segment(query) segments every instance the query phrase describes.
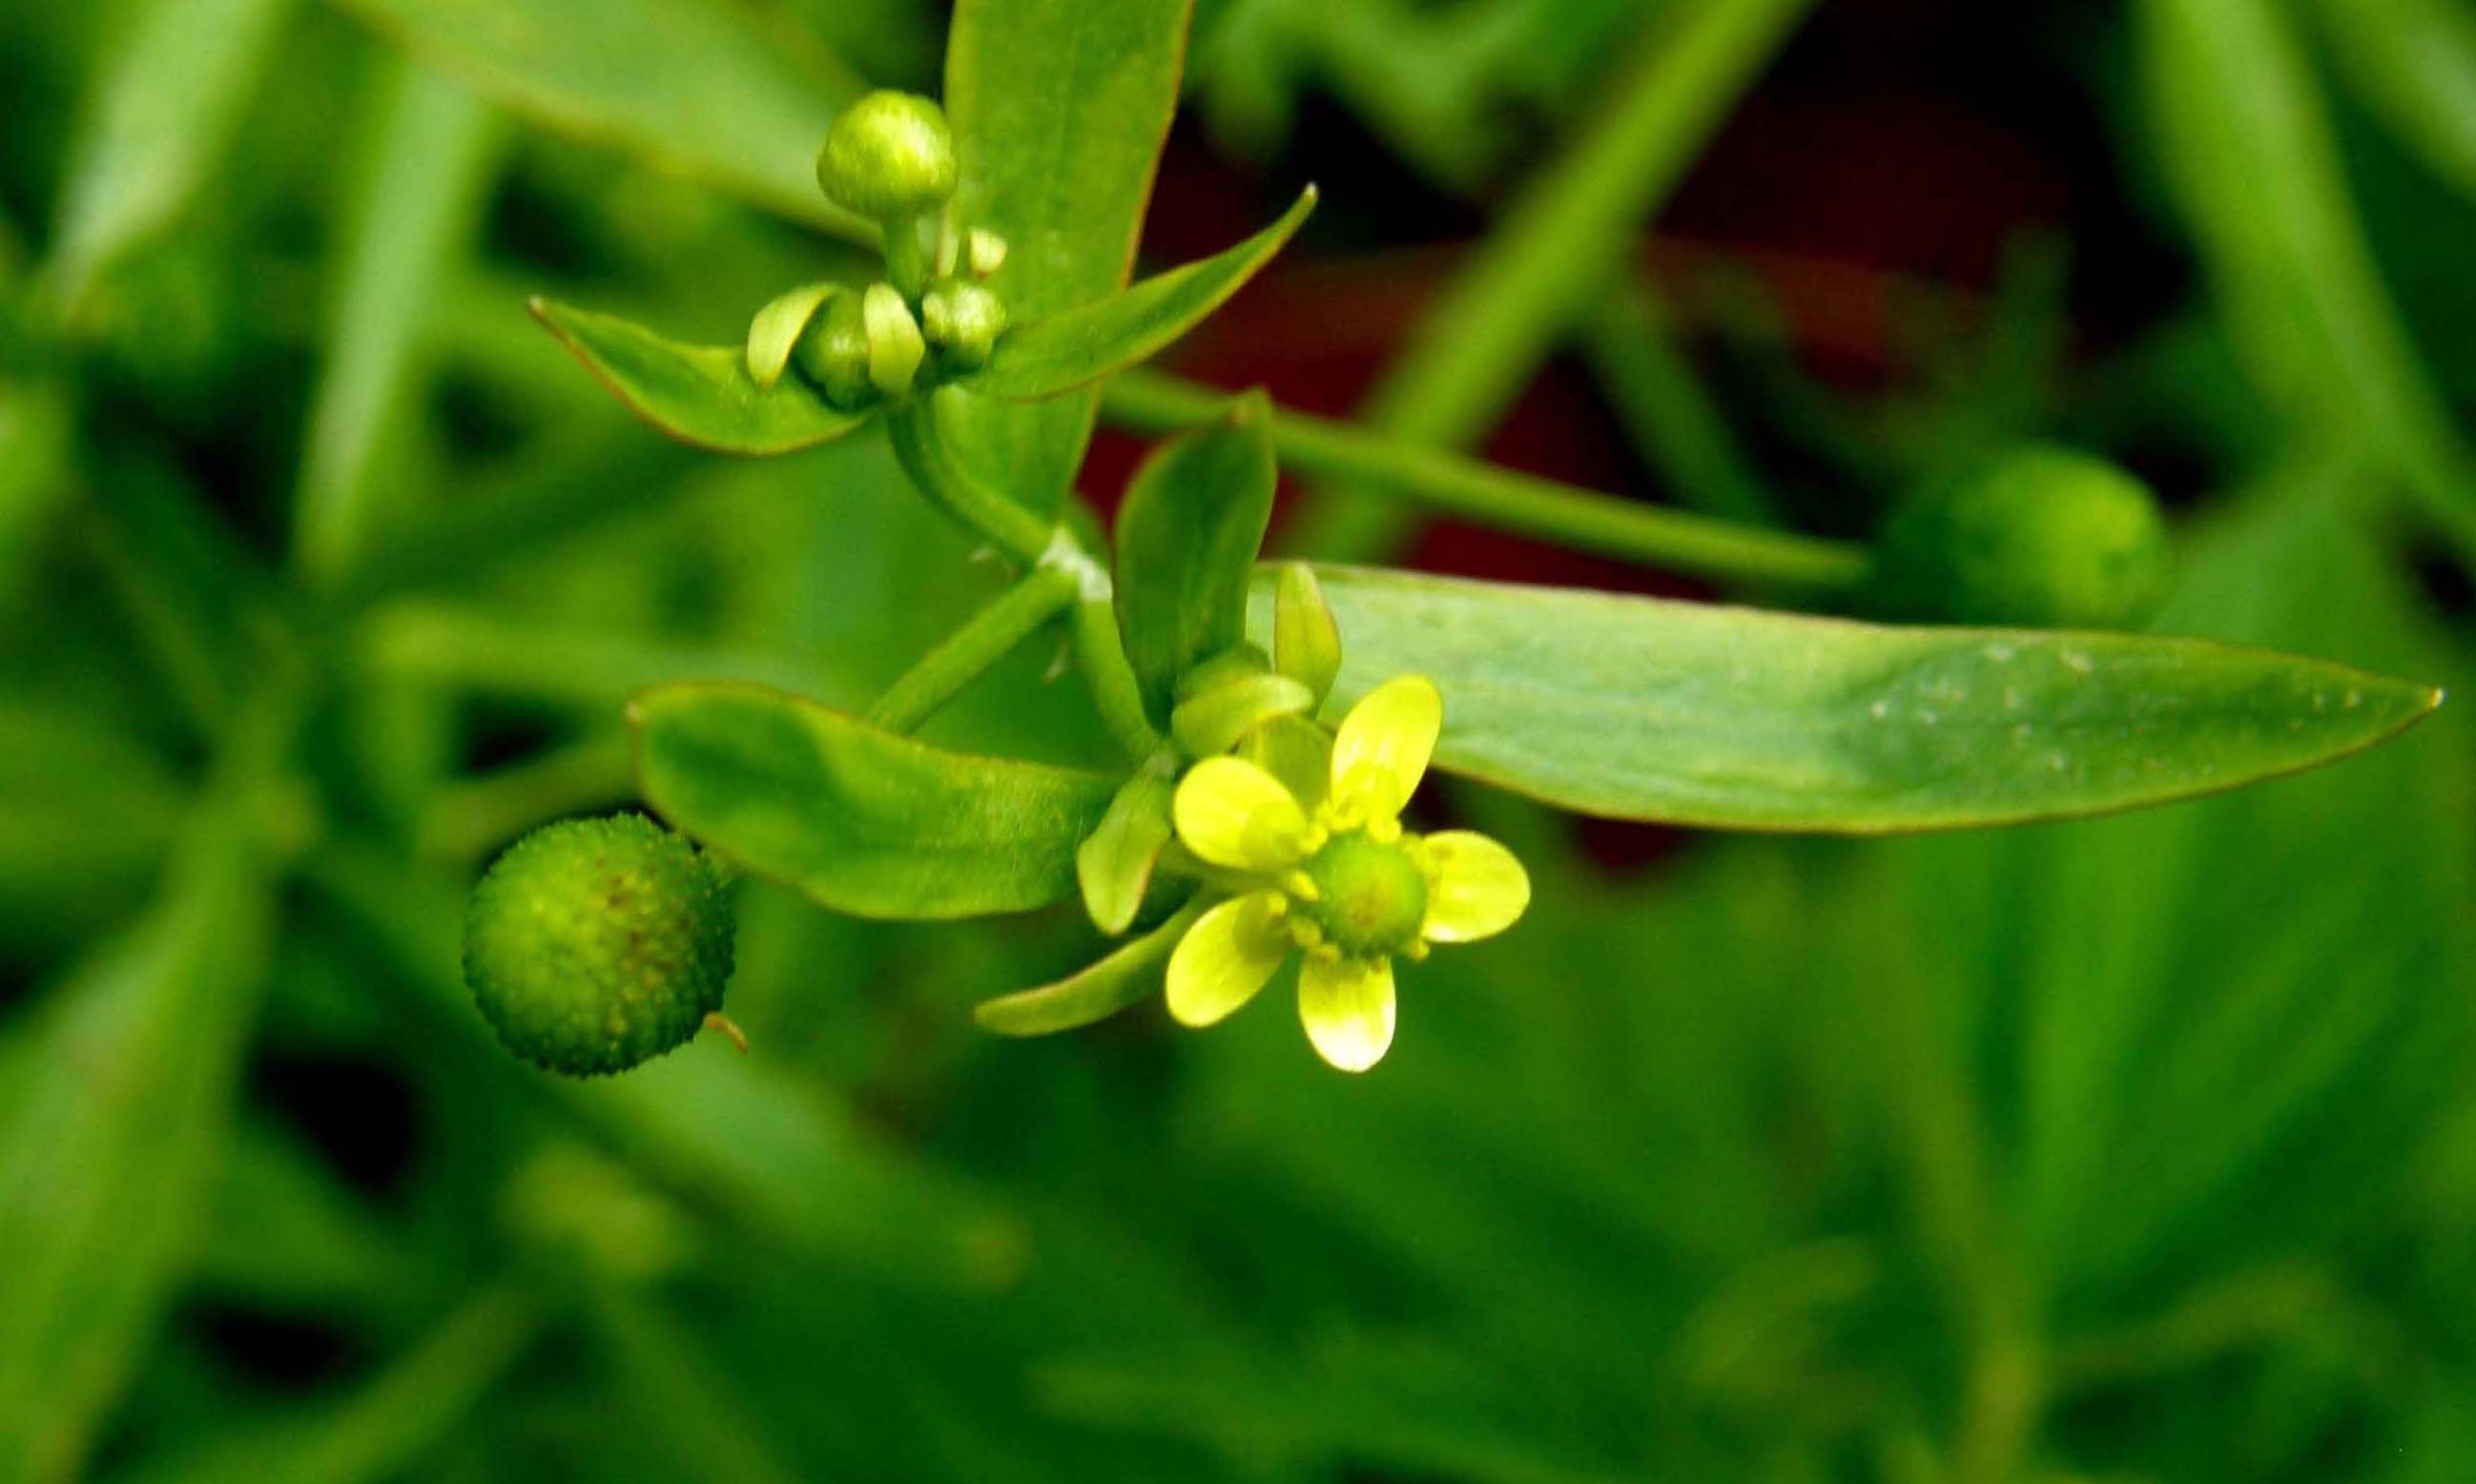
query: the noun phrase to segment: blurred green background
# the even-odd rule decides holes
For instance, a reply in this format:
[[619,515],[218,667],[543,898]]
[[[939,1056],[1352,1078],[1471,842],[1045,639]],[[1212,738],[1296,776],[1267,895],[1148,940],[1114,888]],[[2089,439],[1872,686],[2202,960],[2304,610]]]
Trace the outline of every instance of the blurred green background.
[[[785,284],[866,265],[800,218],[808,152],[859,82],[935,88],[943,12],[895,0],[4,0],[0,47],[0,1480],[1166,1480],[2321,1481],[2476,1479],[2476,1080],[2470,1077],[2476,752],[2464,701],[2373,754],[2238,795],[2120,819],[1901,842],[1731,838],[1582,823],[1467,787],[1435,806],[1516,844],[1540,886],[1521,929],[1408,978],[1399,1047],[1365,1079],[1327,1074],[1275,1001],[1201,1036],[1148,1006],[1089,1033],[1022,1044],[976,1033],[970,1003],[1071,970],[1093,947],[1072,911],[961,928],[855,923],[750,884],[730,1008],[756,1048],[744,1061],[709,1038],[618,1080],[565,1083],[512,1062],[472,1011],[455,967],[462,892],[494,851],[542,820],[627,804],[619,703],[656,679],[751,676],[856,705],[1002,583],[907,491],[879,437],[763,464],[694,457],[631,423],[522,313],[545,290],[719,341]],[[2456,686],[2469,672],[2476,494],[2476,15],[2457,0],[2153,0],[1991,6],[1909,0],[1205,0],[1146,244],[1164,262],[1231,242],[1311,178],[1327,203],[1284,263],[1177,354],[1177,370],[1647,500],[1859,535],[1899,491],[1992,443],[2051,436],[2103,451],[2152,480],[2174,511],[2186,565],[2162,631],[2267,644]],[[1650,574],[1298,489],[1275,536],[1290,549],[1508,577],[1680,591]],[[1101,741],[1048,653],[1025,653],[930,729],[950,744],[1074,759]],[[1082,484],[1104,507],[1140,445],[1104,436]]]

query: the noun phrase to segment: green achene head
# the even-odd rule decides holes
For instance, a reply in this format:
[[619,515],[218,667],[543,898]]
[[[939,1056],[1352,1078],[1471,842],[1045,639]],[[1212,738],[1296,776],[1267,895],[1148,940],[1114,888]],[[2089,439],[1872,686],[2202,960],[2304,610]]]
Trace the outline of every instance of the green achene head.
[[498,858],[476,888],[468,909],[463,952],[464,975],[483,1015],[510,1051],[548,1070],[578,1076],[621,1072],[685,1043],[720,1006],[733,962],[733,918],[722,874],[686,840],[639,815],[557,822],[526,835]]
[[2054,445],[2029,444],[2012,447],[1909,499],[1885,525],[1879,544],[1879,597],[1895,617],[1938,621],[2059,628],[2127,629],[2147,621],[2168,594],[2172,555],[2166,527],[2149,489],[2135,477],[2102,458]]

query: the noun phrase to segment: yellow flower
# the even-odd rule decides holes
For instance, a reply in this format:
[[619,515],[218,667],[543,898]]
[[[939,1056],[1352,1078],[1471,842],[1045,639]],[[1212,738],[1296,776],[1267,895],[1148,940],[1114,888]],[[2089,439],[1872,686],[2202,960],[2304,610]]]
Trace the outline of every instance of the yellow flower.
[[1246,889],[1204,913],[1177,944],[1167,969],[1167,1001],[1174,1017],[1192,1027],[1212,1025],[1246,1004],[1293,952],[1304,952],[1298,1004],[1308,1037],[1324,1059],[1341,1071],[1363,1072],[1382,1057],[1392,1042],[1396,1011],[1392,957],[1424,958],[1429,944],[1472,941],[1500,932],[1518,919],[1530,900],[1527,874],[1506,848],[1473,831],[1406,834],[1398,818],[1426,769],[1441,726],[1442,699],[1427,679],[1406,675],[1374,689],[1350,710],[1326,747],[1319,728],[1266,729],[1247,755],[1207,758],[1185,774],[1174,798],[1173,819],[1179,840],[1201,861],[1247,877]]

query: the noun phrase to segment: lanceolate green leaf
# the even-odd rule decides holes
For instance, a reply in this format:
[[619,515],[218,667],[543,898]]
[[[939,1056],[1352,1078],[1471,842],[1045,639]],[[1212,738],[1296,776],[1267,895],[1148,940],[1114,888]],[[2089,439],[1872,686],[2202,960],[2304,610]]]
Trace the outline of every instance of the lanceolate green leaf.
[[1168,724],[1174,685],[1184,670],[1235,645],[1244,637],[1250,577],[1270,518],[1277,475],[1270,433],[1270,404],[1259,391],[1234,402],[1224,422],[1164,444],[1136,473],[1116,521],[1116,609],[1127,655],[1141,687],[1148,712],[1156,725]]
[[1019,327],[1001,339],[988,365],[969,381],[976,391],[1006,399],[1041,399],[1084,385],[1153,356],[1217,309],[1284,246],[1316,204],[1317,191],[1310,186],[1278,220],[1248,239],[1214,256],[1144,280],[1118,294]]
[[[1177,100],[1190,0],[958,0],[950,31],[944,101],[954,130],[962,173],[955,207],[960,221],[1003,235],[1010,252],[992,283],[1019,326],[1102,299],[1127,284],[1159,151]],[[1058,506],[1079,466],[1098,408],[1095,393],[1082,392],[1028,408],[958,392],[943,423],[968,469],[1044,513]]]
[[833,408],[803,380],[786,376],[770,387],[760,387],[749,377],[744,347],[689,345],[669,340],[626,319],[535,298],[532,310],[617,398],[656,429],[682,441],[718,452],[755,456],[790,453],[839,437],[864,419]]
[[295,0],[153,0],[139,8],[131,35],[115,52],[74,148],[61,209],[51,269],[56,292],[73,306],[95,276],[118,255],[168,225],[201,186],[248,102]]
[[[2359,751],[2408,725],[2439,704],[2436,690],[2327,663],[2196,640],[2050,631],[1893,628],[1715,606],[1342,568],[1318,570],[1345,643],[1337,706],[1397,673],[1423,671],[1439,683],[1447,714],[1437,765],[1585,813],[1734,829],[1869,833],[1988,825],[2112,811],[2236,786]],[[1270,573],[1257,587],[1257,624],[1270,612]]]
[[2476,13],[2459,0],[2321,0],[2325,35],[2340,63],[2350,72],[2364,106],[2386,117],[2403,144],[2420,154],[2431,168],[2470,196],[2476,196]]
[[1106,811],[1113,786],[1100,777],[1039,764],[946,753],[873,728],[847,714],[764,687],[745,684],[676,684],[644,692],[631,705],[641,791],[663,817],[738,865],[795,887],[829,907],[862,916],[949,918],[1030,909],[1076,893],[1075,851]]
[[2296,423],[2365,448],[2465,554],[2476,554],[2476,454],[2456,428],[2445,399],[2427,375],[2383,282],[2350,198],[2326,104],[2287,8],[2268,0],[2146,0],[2138,8],[2145,78],[2166,167],[2249,373]]
[[103,1414],[127,1381],[205,1225],[246,1040],[259,999],[273,900],[244,813],[215,809],[173,860],[162,900],[130,933],[103,947],[0,1051],[0,1478],[44,1484],[79,1477]]
[[483,94],[537,123],[583,140],[636,155],[662,168],[711,183],[770,210],[865,241],[874,230],[826,202],[809,170],[837,110],[865,90],[860,79],[798,33],[762,26],[750,8],[706,0],[334,0],[422,60],[455,74]]

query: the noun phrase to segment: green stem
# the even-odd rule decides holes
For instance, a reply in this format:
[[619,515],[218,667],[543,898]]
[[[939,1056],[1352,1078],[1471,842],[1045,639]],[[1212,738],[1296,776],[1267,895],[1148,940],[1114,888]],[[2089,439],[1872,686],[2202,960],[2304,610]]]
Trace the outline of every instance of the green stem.
[[1582,353],[1612,408],[1626,426],[1634,447],[1658,472],[1680,502],[1716,517],[1767,526],[1778,524],[1778,509],[1734,437],[1712,396],[1676,340],[1664,305],[1641,273],[1630,264],[1613,279],[1605,313],[1587,316],[1578,327]]
[[931,277],[930,250],[923,243],[923,223],[936,221],[935,212],[888,221],[885,225],[885,258],[888,281],[909,301],[916,305],[928,286]]
[[[1632,59],[1606,85],[1611,105],[1570,149],[1536,177],[1506,208],[1499,227],[1425,309],[1400,358],[1372,395],[1366,410],[1374,427],[1423,444],[1464,445],[1487,430],[1602,289],[1614,265],[1631,247],[1637,227],[1668,195],[1729,108],[1809,8],[1813,0],[1694,0],[1660,8]],[[1337,490],[1300,523],[1300,548],[1349,560],[1374,559],[1401,534],[1397,512]]]
[[[1849,591],[1866,581],[1872,566],[1867,551],[1852,544],[1747,527],[1694,513],[1651,507],[1499,468],[1472,458],[1364,431],[1352,425],[1281,409],[1273,423],[1275,447],[1282,461],[1304,472],[1384,488],[1422,506],[1499,529],[1684,573],[1731,581],[1817,592]],[[1205,423],[1226,408],[1226,393],[1154,373],[1134,371],[1110,380],[1102,408],[1116,423],[1141,431],[1166,433]]]
[[1126,655],[1117,626],[1113,602],[1105,591],[1097,596],[1087,593],[1074,612],[1074,635],[1078,665],[1102,721],[1132,760],[1144,761],[1165,743],[1146,714],[1138,682]]
[[1081,589],[1076,574],[1053,567],[1037,567],[909,668],[868,708],[865,719],[891,731],[907,732],[917,728],[968,684],[1077,599]]
[[1028,565],[1037,566],[1052,554],[1052,529],[1028,509],[984,485],[954,463],[939,440],[934,423],[933,393],[925,393],[891,410],[885,421],[894,450],[905,472],[926,498],[969,532]]

